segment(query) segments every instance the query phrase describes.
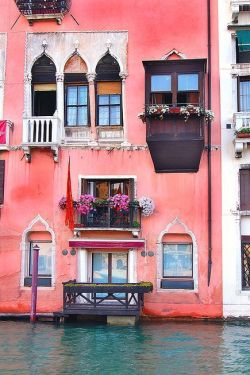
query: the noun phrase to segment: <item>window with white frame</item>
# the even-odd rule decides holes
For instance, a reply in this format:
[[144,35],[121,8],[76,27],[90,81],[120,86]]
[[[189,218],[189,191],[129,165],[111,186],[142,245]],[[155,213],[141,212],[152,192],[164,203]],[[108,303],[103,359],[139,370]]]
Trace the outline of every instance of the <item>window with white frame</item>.
[[24,286],[31,286],[32,282],[33,253],[34,251],[33,249],[36,244],[39,248],[38,269],[38,286],[50,287],[52,284],[52,241],[29,241],[26,253],[25,265],[25,269]]

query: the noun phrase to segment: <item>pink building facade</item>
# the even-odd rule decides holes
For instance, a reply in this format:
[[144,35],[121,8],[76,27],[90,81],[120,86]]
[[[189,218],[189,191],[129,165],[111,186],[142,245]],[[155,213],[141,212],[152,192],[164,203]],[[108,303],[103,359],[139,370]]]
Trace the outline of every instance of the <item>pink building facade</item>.
[[[71,5],[65,0],[65,8],[55,9],[49,13],[51,20],[47,15],[39,17],[33,8],[22,8],[24,2],[2,1],[0,27],[1,68],[0,107],[3,130],[7,135],[0,146],[0,313],[28,313],[30,309],[33,246],[37,244],[40,248],[38,274],[38,312],[45,313],[63,310],[63,283],[73,279],[78,283],[138,283],[142,281],[153,282],[153,292],[145,294],[143,314],[156,317],[222,317],[220,141],[217,19],[217,2],[213,1],[208,13],[207,1],[193,0],[187,4],[180,0],[141,2],[119,0],[119,7],[116,0],[73,0]],[[81,195],[90,195],[98,199],[86,212],[74,212],[74,230],[69,229],[65,224],[65,209],[58,203],[66,194],[69,157],[73,200],[78,200]],[[140,207],[142,197],[151,198],[155,207],[152,215]],[[130,198],[124,210],[119,203],[115,209],[109,198],[115,196],[119,198]],[[215,113],[213,122],[209,108]]]

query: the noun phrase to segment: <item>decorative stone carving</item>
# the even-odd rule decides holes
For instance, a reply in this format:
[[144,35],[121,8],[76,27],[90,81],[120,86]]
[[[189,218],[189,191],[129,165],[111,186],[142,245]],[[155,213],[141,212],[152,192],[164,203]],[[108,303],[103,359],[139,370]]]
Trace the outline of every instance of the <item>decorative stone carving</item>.
[[24,83],[27,84],[31,84],[32,80],[32,74],[30,73],[25,73],[24,78]]
[[59,82],[64,82],[64,73],[57,73],[56,76],[56,81]]
[[178,59],[185,59],[187,58],[186,55],[175,49],[173,49],[167,53],[163,56],[162,56],[161,60],[168,60],[171,56],[176,55],[178,57],[180,58]]
[[119,75],[123,81],[125,81],[128,75],[128,73],[126,72],[120,72]]
[[109,51],[112,45],[112,43],[110,39],[108,39],[105,44],[106,46],[108,51]]
[[87,73],[86,76],[89,83],[90,83],[94,82],[96,77],[96,73]]
[[43,39],[42,46],[44,50],[45,53],[46,47],[47,49],[48,44],[46,40],[44,40]]
[[78,49],[80,44],[79,40],[75,40],[73,44],[74,44],[74,47],[77,52]]

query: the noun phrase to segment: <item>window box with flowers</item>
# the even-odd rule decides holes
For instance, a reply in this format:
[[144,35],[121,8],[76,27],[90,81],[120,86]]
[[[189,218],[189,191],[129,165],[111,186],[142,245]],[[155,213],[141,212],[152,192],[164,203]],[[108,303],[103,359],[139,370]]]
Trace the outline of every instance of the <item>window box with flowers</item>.
[[138,114],[138,117],[145,123],[147,118],[162,120],[168,116],[175,115],[179,116],[183,118],[186,123],[191,116],[204,117],[206,121],[211,121],[214,119],[214,115],[213,111],[204,109],[203,107],[199,106],[190,105],[182,106],[174,107],[176,106],[171,106],[164,104],[156,104],[147,106],[144,112]]
[[236,138],[250,138],[250,128],[241,128],[241,129],[235,132]]
[[[85,194],[80,196],[78,201],[73,201],[73,205],[78,216],[78,220],[74,227],[81,228],[110,228],[133,229],[140,229],[141,225],[141,215],[146,216],[152,215],[154,211],[154,204],[151,198],[143,197],[139,199],[130,199],[126,194],[116,194],[113,196],[106,199],[100,199],[89,194]],[[59,202],[59,206],[62,210],[66,208],[66,198],[63,197]]]

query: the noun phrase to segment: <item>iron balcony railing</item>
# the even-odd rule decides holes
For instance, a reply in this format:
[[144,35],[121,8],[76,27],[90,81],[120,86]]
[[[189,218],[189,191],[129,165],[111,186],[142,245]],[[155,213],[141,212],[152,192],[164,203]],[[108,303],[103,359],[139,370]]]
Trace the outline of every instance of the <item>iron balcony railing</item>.
[[138,204],[133,203],[129,205],[128,210],[118,210],[113,207],[111,203],[103,204],[97,206],[86,215],[80,215],[76,226],[80,227],[95,228],[109,228],[136,229],[140,229],[141,225],[141,210]]
[[17,6],[22,14],[26,16],[33,15],[39,15],[60,14],[64,14],[68,12],[70,8],[71,4],[71,0],[15,0]]

